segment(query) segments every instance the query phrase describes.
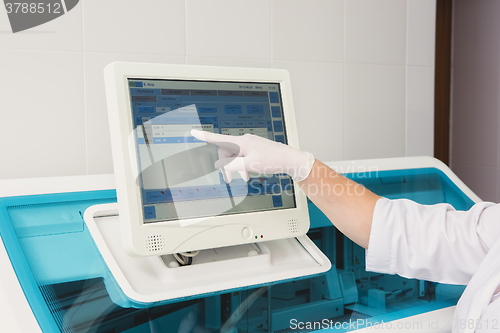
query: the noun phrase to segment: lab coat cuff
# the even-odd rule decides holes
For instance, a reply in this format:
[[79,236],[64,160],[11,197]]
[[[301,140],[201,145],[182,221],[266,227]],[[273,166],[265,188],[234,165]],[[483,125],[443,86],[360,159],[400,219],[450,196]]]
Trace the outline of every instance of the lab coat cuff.
[[373,216],[368,248],[366,252],[366,270],[368,271],[389,274],[393,274],[394,260],[392,250],[392,245],[394,221],[392,217],[392,209],[393,203],[390,199],[382,198],[377,201]]

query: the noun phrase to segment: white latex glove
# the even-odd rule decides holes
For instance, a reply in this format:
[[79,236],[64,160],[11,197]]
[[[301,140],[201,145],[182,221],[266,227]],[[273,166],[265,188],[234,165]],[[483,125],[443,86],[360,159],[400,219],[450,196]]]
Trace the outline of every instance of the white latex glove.
[[291,176],[295,181],[299,182],[307,178],[313,166],[315,159],[311,153],[301,151],[284,144],[266,139],[255,135],[247,134],[240,136],[232,136],[213,133],[196,130],[192,130],[191,133],[196,139],[204,141],[214,144],[220,147],[218,153],[219,159],[215,164],[215,169],[221,169],[224,178],[227,183],[231,182],[233,172],[238,172],[245,181],[249,181],[249,172],[267,175],[285,173]]

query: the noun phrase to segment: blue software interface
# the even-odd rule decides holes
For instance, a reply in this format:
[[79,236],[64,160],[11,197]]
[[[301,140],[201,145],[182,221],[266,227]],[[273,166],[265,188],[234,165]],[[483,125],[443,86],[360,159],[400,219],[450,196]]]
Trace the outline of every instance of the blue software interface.
[[215,133],[238,136],[248,133],[286,144],[287,142],[280,88],[278,83],[211,82],[204,81],[129,79],[131,114],[134,125],[133,140],[137,154],[137,184],[141,187],[144,223],[159,222],[260,211],[292,208],[296,207],[291,177],[285,174],[267,175],[252,175],[247,183],[236,174],[230,184],[225,183],[219,170],[214,169],[218,147],[198,140],[190,135],[191,128]]

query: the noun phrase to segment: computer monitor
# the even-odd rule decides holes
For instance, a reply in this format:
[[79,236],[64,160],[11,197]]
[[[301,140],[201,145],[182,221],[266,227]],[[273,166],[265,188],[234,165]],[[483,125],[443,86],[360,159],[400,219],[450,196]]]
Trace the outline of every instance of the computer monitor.
[[231,183],[226,184],[219,170],[214,169],[214,163],[217,159],[217,146],[197,140],[190,133],[191,129],[200,129],[205,131],[230,135],[254,134],[298,148],[298,142],[289,75],[286,70],[232,68],[158,64],[114,63],[106,66],[105,75],[111,137],[122,237],[125,251],[132,256],[154,256],[302,236],[309,230],[309,220],[305,195],[287,174],[261,175],[251,174],[248,182],[236,177]]

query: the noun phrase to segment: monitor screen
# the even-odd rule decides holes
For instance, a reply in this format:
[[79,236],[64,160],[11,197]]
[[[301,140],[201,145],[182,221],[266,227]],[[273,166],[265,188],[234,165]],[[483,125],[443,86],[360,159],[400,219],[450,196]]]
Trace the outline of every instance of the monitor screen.
[[291,178],[286,174],[264,175],[250,174],[250,180],[246,182],[235,175],[231,183],[226,184],[220,171],[214,168],[218,147],[198,140],[191,136],[190,129],[199,129],[210,132],[236,136],[251,134],[287,144],[284,115],[279,83],[275,83],[168,80],[129,78],[128,82],[133,126],[133,141],[137,154],[138,177],[136,181],[141,190],[143,222],[150,223],[263,211],[296,208],[294,191]]

